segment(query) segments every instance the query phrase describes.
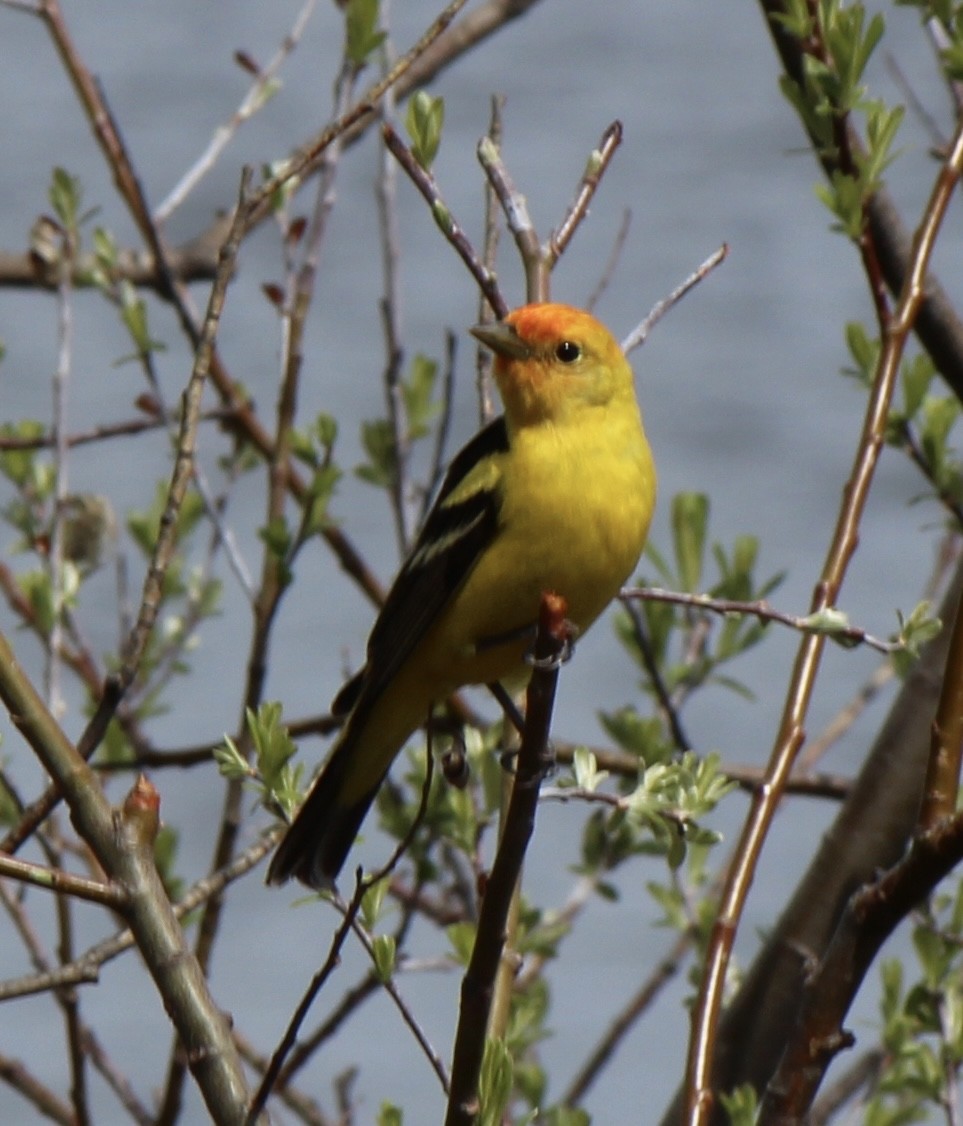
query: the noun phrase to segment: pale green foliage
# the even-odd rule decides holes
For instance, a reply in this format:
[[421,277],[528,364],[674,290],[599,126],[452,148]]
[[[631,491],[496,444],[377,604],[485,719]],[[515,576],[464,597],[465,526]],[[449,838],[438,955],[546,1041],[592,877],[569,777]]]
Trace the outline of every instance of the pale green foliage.
[[290,817],[301,798],[300,783],[303,764],[292,765],[291,761],[297,749],[282,721],[282,711],[280,702],[263,702],[255,712],[249,708],[245,711],[247,727],[254,748],[254,761],[251,765],[229,736],[225,736],[223,745],[215,751],[215,758],[222,774],[227,778],[248,781],[255,785],[265,802],[275,804]]
[[511,1096],[513,1073],[513,1060],[504,1042],[497,1039],[486,1040],[479,1084],[479,1101],[480,1107],[477,1119],[479,1126],[500,1126]]
[[430,169],[440,145],[444,118],[444,100],[440,97],[431,95],[426,91],[421,90],[414,94],[408,105],[405,122],[411,143],[412,152],[416,160],[426,171]]
[[[434,397],[437,372],[436,362],[418,353],[413,359],[407,376],[399,381],[404,413],[402,440],[406,447],[429,434],[432,421],[442,406]],[[357,475],[366,482],[377,487],[388,488],[397,478],[399,452],[391,422],[386,418],[363,421],[361,429],[361,440],[369,460],[356,468]]]
[[720,1101],[729,1118],[729,1126],[755,1126],[758,1100],[754,1087],[746,1084],[729,1093],[720,1094]]
[[963,1063],[963,948],[958,937],[963,929],[963,882],[958,881],[952,891],[937,893],[922,909],[912,933],[918,972],[916,980],[907,984],[909,966],[891,958],[882,964],[880,973],[883,990],[881,1003],[882,1039],[885,1056],[875,1093],[869,1100],[862,1120],[874,1126],[890,1126],[927,1119],[927,1106],[935,1112],[945,1104],[948,1076],[955,1076]]
[[360,69],[367,61],[370,55],[380,47],[386,38],[385,32],[379,30],[380,16],[380,0],[349,0],[345,10],[346,32],[346,55],[350,62]]

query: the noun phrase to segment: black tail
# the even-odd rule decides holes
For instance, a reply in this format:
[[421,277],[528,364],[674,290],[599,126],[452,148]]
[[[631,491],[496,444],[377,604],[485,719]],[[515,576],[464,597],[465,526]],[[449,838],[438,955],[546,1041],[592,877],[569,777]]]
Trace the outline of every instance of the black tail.
[[317,890],[331,890],[364,819],[383,779],[379,778],[371,789],[350,806],[338,801],[345,767],[350,753],[343,743],[331,756],[280,843],[271,861],[266,878],[269,885],[280,885],[292,877]]

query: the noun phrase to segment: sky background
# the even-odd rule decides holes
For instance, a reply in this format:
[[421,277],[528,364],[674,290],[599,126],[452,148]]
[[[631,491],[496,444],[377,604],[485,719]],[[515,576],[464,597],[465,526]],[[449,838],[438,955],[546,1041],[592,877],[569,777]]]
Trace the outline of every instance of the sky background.
[[[543,238],[563,215],[588,154],[612,119],[622,120],[625,138],[584,223],[553,277],[553,298],[581,305],[597,285],[627,208],[633,216],[623,253],[597,312],[619,338],[724,241],[730,259],[661,322],[632,360],[661,483],[652,541],[666,551],[670,497],[682,489],[712,493],[711,538],[729,546],[739,532],[761,536],[759,577],[787,572],[775,601],[790,612],[804,613],[823,559],[862,418],[863,394],[839,373],[848,361],[841,325],[870,314],[859,262],[814,195],[817,171],[794,115],[778,90],[776,57],[756,6],[545,0],[434,82],[446,103],[445,134],[434,171],[452,209],[475,239],[481,232],[482,177],[473,152],[488,123],[490,94],[504,93],[504,157]],[[120,5],[92,0],[64,12],[83,55],[105,90],[153,206],[160,202],[238,103],[248,80],[231,58],[237,48],[266,61],[298,12],[294,2],[199,5],[177,0]],[[301,419],[325,410],[344,419],[338,451],[346,467],[359,461],[358,422],[381,413],[380,265],[374,191],[381,153],[373,133],[343,157],[306,346]],[[40,21],[0,6],[0,249],[22,250],[56,164],[82,178],[87,202],[124,246],[135,236]],[[274,1043],[335,925],[335,915],[315,906],[290,909],[293,893],[266,890],[255,876],[234,892],[212,979],[218,1000],[263,1050]],[[657,910],[641,889],[662,870],[639,863],[619,877],[625,901],[617,908],[598,902],[552,972],[555,1036],[543,1047],[547,1065],[562,1075],[579,1061],[622,1001],[665,954],[671,936],[647,928]],[[267,693],[293,717],[322,710],[363,650],[371,609],[318,546],[283,604]],[[167,224],[172,242],[193,236],[235,198],[241,165],[282,158],[328,119],[341,34],[335,5],[321,3],[282,74],[282,88]],[[885,452],[840,607],[865,629],[885,636],[918,600],[932,564],[939,513],[931,503],[908,507],[923,485],[904,458]],[[452,449],[477,426],[468,327],[476,318],[476,289],[408,182],[398,178],[405,350],[440,356],[449,327],[461,338]],[[333,1075],[359,1061],[362,1121],[390,1096],[414,1122],[437,1120],[442,1100],[433,1077],[384,998],[376,998],[358,1023],[359,1034],[337,1039],[305,1079],[327,1101]],[[159,746],[215,739],[235,725],[250,620],[243,599],[228,583],[223,614],[204,631],[192,678],[177,686],[176,705],[152,727]],[[795,642],[782,633],[733,670],[756,694],[753,702],[718,689],[702,694],[685,717],[696,748],[760,766],[770,751]],[[260,286],[283,275],[277,235],[267,226],[245,244],[221,329],[223,358],[268,416],[273,407],[280,344],[278,324]],[[650,1020],[629,1037],[587,1106],[599,1122],[639,1120],[639,1106],[661,1108],[681,1075],[687,1025],[675,984]],[[0,410],[3,418],[48,417],[55,356],[54,301],[0,289]],[[76,351],[69,406],[71,429],[127,416],[140,384],[133,368],[113,364],[129,349],[111,311],[93,294],[76,300]],[[147,1093],[171,1037],[138,963],[130,955],[104,970],[112,988],[85,993],[94,1023],[101,1007],[110,1045]],[[555,729],[563,739],[601,740],[595,711],[640,699],[636,675],[603,620],[563,672]],[[739,934],[738,953],[746,959],[812,849],[831,810],[791,800],[778,820]],[[72,489],[109,492],[117,508],[145,508],[166,468],[164,439],[79,450],[69,462]],[[560,904],[570,886],[581,817],[554,805],[541,814],[528,874],[543,901]],[[384,581],[397,566],[396,548],[384,498],[349,476],[332,508]],[[206,866],[221,790],[168,772],[160,782],[170,822],[201,826],[179,866],[193,880]],[[946,128],[947,105],[913,12],[891,12],[886,47],[927,107]],[[914,223],[935,175],[926,132],[912,117],[903,130],[891,189],[908,222]],[[876,665],[871,654],[828,652],[808,723],[818,733]],[[449,1055],[457,975],[405,975],[403,986],[443,1057]],[[42,998],[17,1004],[18,1021],[0,1021],[0,1051],[34,1060],[49,1051],[52,1006]],[[191,360],[169,314],[152,306],[152,332],[169,345],[158,364],[165,391],[172,401],[186,382]],[[116,645],[110,577],[94,578],[84,624],[98,652]],[[251,479],[234,503],[241,550],[256,571],[262,485]],[[429,0],[409,0],[389,11],[393,43],[405,50],[437,11]],[[853,771],[883,713],[885,699],[834,748],[827,769]],[[501,287],[512,305],[524,300],[523,282],[510,238],[504,237],[499,264]],[[959,209],[953,206],[937,260],[944,279],[961,252]],[[882,53],[870,71],[875,90],[887,99],[903,98]],[[747,805],[735,796],[715,821],[731,840]],[[0,974],[25,972],[15,943],[0,938]],[[81,942],[102,935],[105,919],[94,909],[81,910]],[[24,1103],[0,1088],[0,1119],[14,1122]],[[25,750],[3,716],[3,754],[18,760]],[[77,697],[64,725],[74,735],[84,724]],[[362,961],[349,950],[340,981],[352,981]],[[870,997],[854,1020],[858,1035],[874,1009]],[[19,637],[28,669],[39,656]],[[315,740],[304,749],[312,763],[322,751]]]

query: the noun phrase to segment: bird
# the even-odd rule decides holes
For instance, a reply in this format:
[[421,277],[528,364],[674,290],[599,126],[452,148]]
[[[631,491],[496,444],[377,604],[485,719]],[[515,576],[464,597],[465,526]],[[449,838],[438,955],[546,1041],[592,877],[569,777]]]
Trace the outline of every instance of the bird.
[[468,330],[494,354],[493,375],[505,412],[486,425],[452,459],[428,515],[384,601],[368,640],[365,665],[337,694],[331,712],[347,718],[322,769],[273,856],[267,875],[268,884],[280,885],[293,877],[315,890],[331,890],[381,784],[407,739],[428,720],[431,708],[465,685],[499,683],[515,691],[525,683],[541,596],[549,591],[564,597],[567,617],[580,635],[597,619],[632,573],[644,547],[656,499],[656,473],[635,392],[632,368],[611,332],[590,313],[568,305],[546,302],[523,305],[499,320]]

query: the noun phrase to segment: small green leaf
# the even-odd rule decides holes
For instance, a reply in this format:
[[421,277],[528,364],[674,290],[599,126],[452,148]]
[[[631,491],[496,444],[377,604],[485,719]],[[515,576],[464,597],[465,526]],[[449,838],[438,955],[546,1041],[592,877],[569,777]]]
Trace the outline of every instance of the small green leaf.
[[476,930],[474,924],[467,922],[459,922],[446,927],[445,932],[451,946],[457,962],[461,965],[467,965],[470,958],[474,945]]
[[699,588],[702,572],[709,507],[709,499],[705,494],[681,492],[673,498],[672,511],[672,526],[674,547],[681,586],[684,591],[694,592]]
[[511,1056],[505,1043],[499,1039],[490,1038],[486,1040],[481,1070],[479,1078],[479,1112],[477,1120],[478,1126],[501,1126],[511,1095],[513,1075],[513,1065]]
[[251,777],[252,773],[251,768],[240,752],[234,740],[229,736],[225,734],[221,745],[214,750],[214,759],[222,776],[229,780],[245,780]]
[[362,67],[370,55],[385,41],[386,33],[377,29],[380,19],[380,0],[349,0],[345,13],[346,25],[346,53],[349,60],[356,67]]
[[593,792],[597,789],[600,783],[608,777],[608,771],[598,769],[596,756],[585,747],[577,747],[574,753],[573,760],[573,767],[576,785],[585,790]]
[[394,936],[388,935],[379,935],[374,938],[372,944],[372,951],[376,974],[382,983],[387,983],[391,978],[395,967],[396,943]]
[[383,904],[389,885],[389,881],[387,877],[370,884],[362,897],[361,908],[361,917],[366,929],[372,930],[378,922]]
[[801,619],[800,624],[802,628],[811,632],[830,635],[850,629],[850,621],[846,614],[833,607],[828,607],[810,614]]
[[405,408],[409,438],[413,440],[424,436],[428,431],[430,422],[439,409],[439,404],[432,401],[432,396],[437,374],[437,364],[429,358],[419,354],[414,359],[407,379],[403,381],[401,387]]
[[56,167],[53,171],[48,194],[51,205],[64,228],[69,231],[76,231],[79,221],[83,193],[80,179],[71,175],[64,168]]
[[385,488],[393,481],[395,472],[395,442],[391,427],[386,419],[363,421],[361,429],[362,443],[369,459],[367,463],[356,467],[356,473],[359,478],[375,486]]
[[935,368],[931,359],[926,355],[921,353],[903,365],[901,374],[903,390],[904,410],[906,416],[911,419],[919,410],[923,403],[927,392],[935,374]]
[[723,1092],[720,1096],[720,1101],[729,1119],[729,1126],[754,1126],[757,1120],[758,1102],[758,1095],[752,1084],[746,1083],[727,1094]]
[[393,1104],[383,1102],[379,1110],[376,1122],[376,1126],[402,1126],[403,1122],[403,1117],[401,1109]]
[[419,164],[426,170],[430,169],[439,148],[444,120],[444,98],[429,95],[425,90],[418,90],[409,101],[406,116],[406,128],[410,138],[413,155]]
[[325,465],[316,470],[309,485],[303,519],[299,537],[302,542],[330,527],[331,521],[328,515],[329,504],[343,472],[335,465]]

